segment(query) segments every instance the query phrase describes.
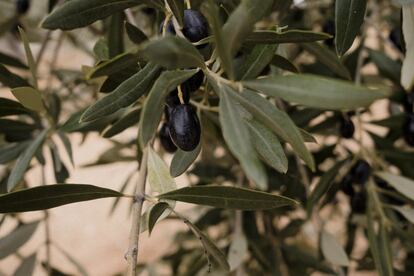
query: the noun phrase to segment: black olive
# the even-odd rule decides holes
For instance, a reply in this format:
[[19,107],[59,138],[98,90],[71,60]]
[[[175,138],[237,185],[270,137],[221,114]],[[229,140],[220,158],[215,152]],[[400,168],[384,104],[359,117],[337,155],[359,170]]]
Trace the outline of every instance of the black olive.
[[174,107],[170,115],[170,134],[171,138],[177,147],[184,151],[191,151],[195,149],[198,145],[200,141],[201,131],[200,123],[195,111],[191,105],[187,104],[182,104]]
[[[200,12],[195,10],[188,9],[184,11],[184,25],[182,31],[183,35],[191,42],[197,42],[205,38],[209,35],[208,27],[208,23],[206,19]],[[175,32],[172,21],[168,21],[167,28],[166,30],[168,33],[175,34]],[[162,23],[161,28],[162,29]]]
[[155,15],[156,11],[154,8],[146,7],[141,10],[145,15],[146,15],[150,16]]
[[203,71],[199,70],[198,72],[186,81],[181,85],[182,89],[190,93],[198,90],[202,84],[204,79],[204,75]]
[[352,175],[348,173],[349,174],[345,175],[340,184],[340,187],[341,189],[346,195],[353,196],[355,192],[353,187],[352,185],[353,179]]
[[177,149],[177,148],[171,139],[170,134],[169,127],[167,123],[164,123],[161,128],[159,134],[160,141],[162,146],[166,151],[170,153],[174,153]]
[[414,113],[414,91],[411,92],[407,93],[406,94],[404,100],[404,108],[407,113]]
[[355,131],[355,127],[352,121],[349,117],[341,117],[340,128],[340,133],[343,138],[349,139],[353,137]]
[[362,191],[357,193],[351,198],[351,209],[354,213],[361,214],[365,213],[366,207],[366,193]]
[[[170,107],[174,107],[181,104],[178,94],[178,89],[174,89],[176,90],[171,91],[167,97],[166,100],[166,104]],[[190,95],[188,90],[186,89],[181,89],[183,96],[184,103],[188,103],[190,99]]]
[[408,114],[403,126],[403,135],[405,140],[407,144],[414,147],[414,113],[410,114]]
[[401,51],[403,51],[402,42],[402,32],[400,28],[395,28],[390,32],[389,37],[390,41],[394,44],[393,45]]
[[[333,36],[335,36],[335,31],[336,33],[335,26],[335,22],[332,20],[328,20],[323,26],[323,32],[327,33]],[[328,39],[324,41],[325,44],[329,46],[333,46],[334,44],[334,37],[329,39]]]
[[353,178],[353,182],[361,185],[366,183],[371,173],[371,169],[370,164],[363,160],[358,160],[354,166],[352,167],[351,172]]
[[16,5],[16,10],[17,14],[22,15],[24,14],[29,10],[30,6],[30,0],[17,0]]

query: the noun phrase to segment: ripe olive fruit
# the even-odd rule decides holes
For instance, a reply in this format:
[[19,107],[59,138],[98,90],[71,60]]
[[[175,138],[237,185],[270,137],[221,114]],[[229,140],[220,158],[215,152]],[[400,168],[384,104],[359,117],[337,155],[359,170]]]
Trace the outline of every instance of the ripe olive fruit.
[[341,118],[340,127],[340,133],[343,138],[349,139],[353,137],[355,131],[355,127],[350,117],[343,117]]
[[352,185],[353,179],[352,175],[348,173],[349,174],[345,175],[340,184],[340,187],[343,192],[347,195],[349,196],[353,196],[355,192],[353,187]]
[[351,209],[354,213],[361,214],[365,213],[366,207],[366,193],[363,191],[356,193],[355,195],[351,197]]
[[24,14],[29,10],[30,6],[30,0],[17,0],[16,5],[16,10],[17,14],[22,15]]
[[[167,97],[166,100],[166,104],[171,108],[181,104],[178,94],[178,89],[174,89],[176,90],[171,91]],[[180,89],[182,90],[184,103],[188,103],[190,99],[190,95],[188,90],[186,89]]]
[[200,141],[201,131],[200,123],[195,111],[191,105],[187,104],[182,104],[174,107],[170,115],[170,121],[169,125],[170,129],[170,137],[177,147],[184,151],[191,151],[195,149],[198,145]]
[[353,182],[361,185],[366,183],[371,173],[371,166],[364,160],[358,160],[355,164],[351,169],[351,173],[353,178]]
[[410,91],[412,92],[406,93],[404,100],[404,108],[407,113],[414,113],[414,91]]
[[162,146],[166,151],[170,153],[174,153],[177,149],[177,148],[171,139],[170,134],[169,127],[167,123],[164,123],[161,128],[159,134],[160,141]]
[[412,114],[408,114],[403,126],[403,133],[404,139],[408,145],[413,146],[414,148],[414,113],[410,113]]
[[[323,26],[322,28],[323,32],[327,33],[333,36],[335,36],[335,22],[332,20],[328,20]],[[328,39],[324,41],[325,44],[329,46],[333,46],[334,44],[334,37],[329,39]]]
[[[199,11],[190,9],[186,9],[184,12],[184,25],[182,31],[183,35],[191,42],[197,42],[205,38],[209,35],[208,27],[208,23],[206,19]],[[174,27],[172,21],[168,21],[167,28],[166,30],[168,33],[175,34]],[[162,30],[162,25],[161,28]]]
[[394,44],[393,45],[401,51],[403,51],[402,42],[402,33],[401,28],[395,28],[390,32],[389,37],[390,41]]
[[190,93],[198,90],[202,84],[204,79],[204,75],[203,71],[199,70],[199,71],[186,81],[181,85],[182,88],[188,92],[190,92]]

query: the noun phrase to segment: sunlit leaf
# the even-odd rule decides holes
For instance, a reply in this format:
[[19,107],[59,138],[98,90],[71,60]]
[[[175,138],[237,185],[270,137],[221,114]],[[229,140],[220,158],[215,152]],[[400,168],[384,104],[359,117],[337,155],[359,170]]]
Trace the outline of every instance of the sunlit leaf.
[[16,88],[13,88],[11,91],[21,104],[27,108],[38,112],[41,112],[45,110],[45,107],[42,100],[42,96],[40,92],[37,90],[31,87],[20,87]]

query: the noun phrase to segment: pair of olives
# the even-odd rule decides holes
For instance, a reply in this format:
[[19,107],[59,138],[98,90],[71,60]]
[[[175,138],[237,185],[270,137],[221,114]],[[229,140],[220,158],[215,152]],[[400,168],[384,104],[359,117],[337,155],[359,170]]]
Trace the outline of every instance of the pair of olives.
[[410,92],[406,94],[406,97],[404,103],[404,107],[406,112],[406,116],[405,121],[403,125],[403,133],[404,139],[408,145],[414,147],[414,89]]
[[[167,96],[165,110],[165,122],[161,127],[159,135],[161,144],[167,152],[175,152],[179,148],[184,151],[191,151],[195,149],[200,142],[201,133],[201,129],[199,120],[195,110],[189,103],[191,94],[199,89],[202,84],[204,79],[204,75],[202,71],[198,72],[182,84],[180,86],[181,96],[176,88]],[[195,10],[188,9],[184,11],[184,25],[182,31],[183,35],[191,42],[197,42],[208,36],[208,26],[207,21],[201,13]],[[168,33],[175,34],[173,23],[169,21],[166,29]]]
[[[349,173],[342,179],[340,186],[342,191],[350,197],[351,208],[354,213],[364,213],[366,208],[366,192],[364,188],[365,183],[367,182],[371,174],[371,167],[367,161],[363,160],[358,160],[351,169]],[[359,185],[361,189],[357,190],[355,189],[354,184]]]

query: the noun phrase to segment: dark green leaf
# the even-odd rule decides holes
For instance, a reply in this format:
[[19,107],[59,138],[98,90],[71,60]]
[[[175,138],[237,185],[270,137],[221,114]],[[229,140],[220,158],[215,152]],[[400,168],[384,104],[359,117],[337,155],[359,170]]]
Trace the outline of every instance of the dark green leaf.
[[0,196],[0,213],[10,213],[43,210],[77,202],[87,201],[96,199],[112,197],[122,197],[123,195],[116,191],[91,185],[77,184],[53,184],[55,185],[40,186],[5,194]]
[[16,58],[0,52],[0,63],[4,65],[10,66],[23,69],[28,69],[27,65],[26,65],[20,61],[20,60]]
[[345,161],[340,161],[330,168],[327,172],[323,174],[316,185],[316,186],[312,191],[307,201],[307,210],[309,217],[312,213],[312,210],[322,197],[330,188],[338,174],[339,171],[345,163]]
[[260,123],[254,120],[250,120],[248,124],[252,140],[254,147],[260,156],[267,164],[282,173],[286,173],[288,168],[288,161],[279,140],[270,130]]
[[320,77],[312,75],[290,75],[286,76],[277,76],[251,81],[245,81],[244,85],[248,87],[274,97],[279,97],[287,101],[292,102],[311,107],[332,110],[354,109],[360,107],[364,107],[369,105],[376,100],[389,96],[389,91],[380,89],[375,90],[360,86],[353,85],[348,82]]
[[385,172],[377,172],[376,175],[388,182],[388,183],[403,195],[413,200],[414,200],[414,180],[401,176]]
[[159,199],[167,199],[202,205],[213,206],[213,207],[229,209],[252,210],[259,210],[272,209],[287,206],[295,205],[298,203],[291,199],[285,197],[259,191],[235,187],[225,186],[217,186],[201,186],[187,187],[163,194],[159,195]]
[[28,146],[30,143],[29,141],[25,141],[20,143],[7,145],[0,148],[0,164],[4,164],[16,159]]
[[140,44],[145,41],[149,39],[147,37],[140,29],[128,22],[125,22],[125,26],[126,32],[129,38],[132,42],[136,44]]
[[168,5],[170,8],[180,27],[183,27],[184,25],[184,0],[167,0]]
[[30,84],[26,80],[15,74],[9,71],[6,67],[1,64],[0,65],[0,81],[2,84],[11,88],[24,87],[30,86]]
[[140,118],[141,109],[134,109],[122,117],[103,133],[103,137],[106,138],[110,138],[122,132],[128,128],[138,123]]
[[254,47],[252,51],[247,57],[247,58],[243,64],[241,71],[242,75],[240,79],[255,79],[265,68],[272,60],[275,54],[278,45],[268,45],[258,45]]
[[28,257],[23,259],[21,263],[14,273],[13,276],[29,276],[33,275],[34,270],[36,263],[36,253],[34,253]]
[[174,155],[172,162],[171,160],[170,172],[171,176],[176,177],[177,177],[184,173],[193,163],[197,158],[201,150],[201,143],[200,142],[196,149],[190,152],[186,152],[179,149],[177,151]]
[[81,121],[86,122],[95,120],[114,113],[122,108],[128,107],[137,101],[140,97],[146,93],[161,69],[159,67],[151,63],[149,63],[140,71],[125,81],[114,91],[105,97],[97,101],[95,104],[88,108],[82,116]]
[[246,42],[256,44],[258,43],[263,44],[271,44],[294,43],[300,43],[313,42],[328,39],[332,37],[328,34],[309,31],[299,30],[290,30],[285,32],[269,31],[256,31],[252,33],[247,37]]
[[[8,256],[17,252],[19,248],[27,242],[32,236],[36,230],[39,223],[38,221],[32,223],[20,225],[5,236],[0,239],[0,260]],[[3,208],[3,204],[1,204],[0,208]]]
[[158,220],[164,212],[165,210],[169,208],[169,204],[164,202],[158,202],[152,207],[149,214],[148,223],[148,227],[149,235],[150,235],[153,229],[153,228]]
[[114,13],[109,19],[108,22],[109,24],[107,32],[107,40],[108,44],[109,56],[111,58],[116,56],[124,52],[124,24],[125,16],[123,12],[116,12],[118,13]]
[[299,73],[299,71],[297,67],[290,61],[284,57],[280,55],[274,55],[271,61],[271,65],[275,66],[281,69],[295,73]]
[[14,167],[8,179],[7,186],[7,190],[10,191],[21,181],[24,175],[30,164],[30,162],[35,154],[42,146],[47,136],[48,132],[47,130],[43,130],[33,141],[22,154],[18,158]]
[[339,243],[334,236],[329,233],[325,231],[322,231],[321,236],[321,250],[325,258],[326,259],[332,263],[332,264],[340,266],[347,266],[349,265],[349,261],[348,257],[343,248]]
[[400,84],[401,76],[401,70],[402,64],[398,61],[392,59],[383,53],[375,50],[370,49],[369,52],[370,58],[375,64],[382,75],[388,78],[398,85]]
[[237,158],[240,162],[243,169],[249,178],[254,181],[257,185],[263,189],[267,188],[267,176],[263,166],[256,154],[253,146],[249,131],[243,119],[244,116],[242,107],[231,97],[231,94],[237,94],[229,87],[223,86],[224,89],[220,92],[220,121],[225,141],[231,151]]
[[57,133],[66,151],[70,161],[71,161],[72,166],[74,166],[74,162],[72,148],[71,143],[69,139],[66,135],[66,134],[60,131],[57,131]]
[[138,70],[138,66],[139,58],[137,55],[129,53],[124,53],[114,57],[107,61],[101,63],[97,66],[92,69],[88,74],[87,78],[95,78],[103,76],[108,76],[112,75],[129,68],[134,68],[134,70]]
[[337,55],[333,52],[326,46],[316,42],[314,43],[305,43],[301,44],[303,48],[313,55],[318,61],[326,66],[330,69],[336,74],[342,78],[350,80],[351,78],[350,74],[347,68],[342,63],[338,58]]
[[34,59],[33,54],[31,50],[29,41],[26,33],[24,29],[19,26],[18,25],[18,30],[22,41],[23,43],[26,56],[30,71],[32,76],[32,80],[35,88],[37,88],[37,65]]
[[205,66],[203,58],[199,52],[190,42],[183,38],[169,35],[143,43],[139,51],[139,55],[146,59],[169,69],[184,68],[193,68],[197,67],[204,68]]
[[167,71],[163,72],[153,86],[146,100],[142,113],[141,117],[140,124],[139,140],[142,147],[146,145],[153,136],[157,128],[162,116],[163,112],[163,108],[165,103],[165,99],[168,93],[195,74],[198,70],[180,70],[178,71]]
[[234,70],[232,62],[232,55],[229,47],[227,47],[226,40],[223,33],[222,28],[222,24],[220,20],[219,13],[219,7],[215,4],[213,0],[209,0],[204,3],[203,9],[206,16],[209,22],[212,32],[216,50],[220,59],[221,65],[228,76],[232,79],[234,78]]
[[69,30],[86,26],[96,21],[104,18],[123,10],[140,4],[143,1],[135,0],[91,0],[87,1],[81,0],[73,0],[66,2],[46,17],[42,24],[42,27],[48,29],[56,29]]
[[335,26],[336,24],[335,41],[336,49],[339,56],[342,56],[352,45],[354,40],[357,35],[364,20],[367,1],[365,0],[336,0],[335,3]]

